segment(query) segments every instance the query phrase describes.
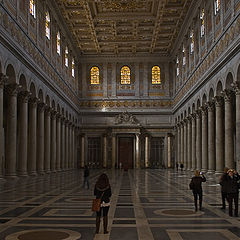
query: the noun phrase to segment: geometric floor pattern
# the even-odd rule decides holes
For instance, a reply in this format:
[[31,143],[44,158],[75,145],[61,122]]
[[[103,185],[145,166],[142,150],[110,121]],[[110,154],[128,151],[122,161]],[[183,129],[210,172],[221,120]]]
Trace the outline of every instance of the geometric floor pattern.
[[[33,177],[19,178],[8,180],[0,180],[0,240],[97,240],[139,240],[210,240],[235,240],[240,239],[240,218],[229,217],[227,210],[221,210],[220,187],[218,178],[213,175],[206,175],[207,182],[203,184],[203,211],[194,212],[192,192],[189,188],[189,183],[192,176],[191,172],[157,169],[127,170],[112,170],[90,169],[90,190],[82,189],[83,169]],[[109,213],[109,234],[103,234],[102,223],[100,229],[100,234],[95,235],[95,214],[91,210],[94,185],[98,176],[104,172],[108,174],[112,190],[111,205]]]

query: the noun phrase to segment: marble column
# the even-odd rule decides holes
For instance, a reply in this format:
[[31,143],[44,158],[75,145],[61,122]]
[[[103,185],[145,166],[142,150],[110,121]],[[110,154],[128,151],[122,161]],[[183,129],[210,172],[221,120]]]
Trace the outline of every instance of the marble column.
[[149,136],[147,135],[145,135],[145,168],[148,168],[149,166]]
[[18,133],[18,149],[17,172],[19,176],[27,176],[27,170],[28,142],[28,102],[30,94],[28,91],[23,91],[19,93],[19,117],[18,124],[19,122]]
[[112,168],[114,169],[115,168],[116,158],[116,135],[114,134],[112,134]]
[[56,117],[56,171],[60,171],[61,169],[61,115],[58,113]]
[[136,168],[139,169],[140,167],[140,138],[139,140],[140,135],[138,132],[136,135]]
[[188,133],[187,138],[188,139],[187,143],[188,141],[187,146],[187,162],[188,162],[187,166],[187,170],[191,170],[192,168],[192,131],[191,118],[192,117],[188,116],[187,129],[187,135]]
[[218,96],[215,97],[216,111],[216,172],[214,173],[221,173],[223,172],[224,164],[224,144],[223,139],[224,141],[223,128],[223,102],[222,97]]
[[0,178],[4,177],[3,176],[3,162],[4,142],[3,143],[4,139],[3,124],[3,90],[4,86],[7,81],[8,77],[5,75],[1,73],[0,74]]
[[16,166],[17,136],[17,94],[19,89],[19,85],[15,84],[11,84],[6,87],[6,89],[8,96],[7,118],[7,123],[5,147],[5,165],[6,169],[5,174],[6,177],[15,177],[16,175]]
[[51,112],[51,155],[50,166],[51,172],[56,172],[56,112],[57,111],[53,110]]
[[37,131],[37,168],[37,172],[40,174],[44,174],[44,116],[45,104],[43,103],[39,103],[38,106],[38,119],[37,126],[38,124]]
[[200,170],[201,170],[202,166],[202,149],[201,132],[201,112],[199,109],[196,114],[196,161],[197,169]]
[[65,166],[66,168],[65,163],[65,119],[63,116],[61,119],[61,170],[65,170]]
[[235,89],[236,101],[236,145],[235,143],[236,149],[236,168],[239,173],[240,169],[240,136],[240,82],[234,82],[233,85],[234,91]]
[[184,165],[184,169],[187,169],[188,168],[187,164],[188,166],[187,161],[187,144],[188,146],[187,138],[188,134],[187,133],[187,121],[185,118],[183,124],[184,138],[184,155],[183,153],[184,157],[184,162],[183,160]]
[[75,154],[73,153],[75,153],[74,149],[75,145],[75,141],[74,132],[75,127],[76,126],[72,125],[72,159],[71,168],[74,169],[75,168],[74,163],[75,156],[74,158]]
[[72,143],[72,124],[70,121],[68,131],[69,132],[68,136],[69,134],[68,140],[69,138],[68,143],[69,158],[68,161],[68,168],[71,169],[72,155],[72,147],[71,149]]
[[44,124],[45,128],[44,137],[44,169],[46,173],[50,173],[50,134],[50,108],[48,107],[46,107],[45,112],[45,120]]
[[69,128],[69,169],[72,169],[72,123],[70,123]]
[[208,126],[207,111],[206,107],[201,107],[202,123],[202,141],[201,148],[202,146],[202,169],[205,173],[208,169]]
[[69,163],[69,147],[68,149],[69,143],[69,122],[68,119],[65,123],[65,169],[68,170],[69,168],[68,161]]
[[196,114],[193,114],[191,115],[192,119],[192,140],[191,138],[192,142],[192,166],[191,170],[195,170],[197,166],[196,161]]
[[180,134],[181,136],[181,159],[180,163],[184,163],[184,124],[185,123],[181,122]]
[[81,158],[80,167],[83,168],[85,164],[85,136],[83,133],[81,136]]
[[233,118],[232,93],[233,95],[232,91],[228,90],[224,90],[224,94],[225,112],[225,136],[225,166],[229,168],[234,169],[235,168],[234,157],[234,148],[233,129]]
[[106,168],[107,166],[107,136],[105,133],[103,136],[103,168]]
[[36,139],[37,133],[37,104],[38,100],[37,98],[33,98],[29,100],[29,129],[28,148],[28,171],[29,175],[37,175],[36,170],[37,160],[37,137]]
[[176,157],[178,165],[181,161],[181,125],[179,122],[177,125],[177,137],[178,141],[177,145],[178,143],[177,148],[177,155]]
[[215,155],[215,128],[214,109],[214,105],[212,102],[208,102],[207,104],[208,116],[208,172],[210,173],[214,173],[216,168]]

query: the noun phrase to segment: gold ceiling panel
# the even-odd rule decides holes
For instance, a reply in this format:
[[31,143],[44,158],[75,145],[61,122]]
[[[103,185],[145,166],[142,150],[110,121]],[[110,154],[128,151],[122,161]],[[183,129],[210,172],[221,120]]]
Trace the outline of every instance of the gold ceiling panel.
[[91,54],[111,54],[109,55],[119,54],[154,53],[165,55],[169,54],[174,44],[189,7],[193,0],[56,0],[64,18],[72,34],[74,39],[76,39],[78,48],[81,53],[86,55]]

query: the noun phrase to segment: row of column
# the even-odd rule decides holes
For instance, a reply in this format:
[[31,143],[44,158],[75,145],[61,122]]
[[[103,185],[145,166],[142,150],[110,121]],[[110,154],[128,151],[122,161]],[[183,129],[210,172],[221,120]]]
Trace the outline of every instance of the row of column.
[[[190,170],[200,169],[204,171],[219,173],[222,172],[224,167],[239,169],[240,155],[240,150],[239,146],[240,142],[240,100],[239,83],[234,83],[233,86],[235,90],[236,100],[236,115],[234,111],[233,96],[234,91],[224,90],[221,96],[216,96],[212,101],[207,103],[191,114],[186,117],[176,125],[177,137],[177,154],[178,158],[176,161],[184,164],[185,169]],[[236,147],[234,150],[234,137],[236,135]]]
[[[0,151],[1,155],[0,164],[0,176],[6,176],[10,177],[32,175],[47,173],[70,169],[74,168],[75,154],[75,126],[60,114],[43,103],[36,98],[32,98],[30,93],[26,91],[21,91],[20,86],[16,84],[6,85],[4,88],[4,84],[6,81],[6,77],[1,74],[0,83]],[[6,91],[7,103],[7,109],[5,129],[3,129],[3,91]],[[4,152],[4,145],[5,147],[5,155]]]

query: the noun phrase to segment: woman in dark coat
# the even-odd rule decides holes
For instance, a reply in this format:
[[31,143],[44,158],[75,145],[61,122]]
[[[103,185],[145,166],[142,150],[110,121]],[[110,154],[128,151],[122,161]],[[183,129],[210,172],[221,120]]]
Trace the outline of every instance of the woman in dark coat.
[[100,223],[101,215],[103,215],[103,220],[104,234],[106,234],[108,233],[107,229],[108,221],[108,213],[110,205],[110,198],[112,194],[111,191],[111,187],[109,183],[109,180],[106,174],[101,174],[96,183],[94,190],[94,194],[96,197],[97,198],[101,198],[101,206],[100,211],[96,213],[96,234],[100,233],[99,232]]
[[235,170],[231,169],[226,173],[228,173],[222,180],[220,184],[222,184],[226,186],[227,198],[229,205],[229,216],[231,216],[233,215],[232,210],[233,212],[233,202],[234,200],[235,208],[235,217],[238,217],[238,202],[239,194],[238,185],[238,181],[240,178],[238,174]]
[[202,173],[200,175],[200,171],[196,170],[195,169],[195,174],[194,178],[193,176],[189,185],[191,190],[192,190],[194,196],[195,210],[196,212],[198,209],[197,200],[199,195],[199,209],[201,212],[202,208],[202,195],[203,197],[202,190],[202,182],[206,182],[206,178],[205,177]]

